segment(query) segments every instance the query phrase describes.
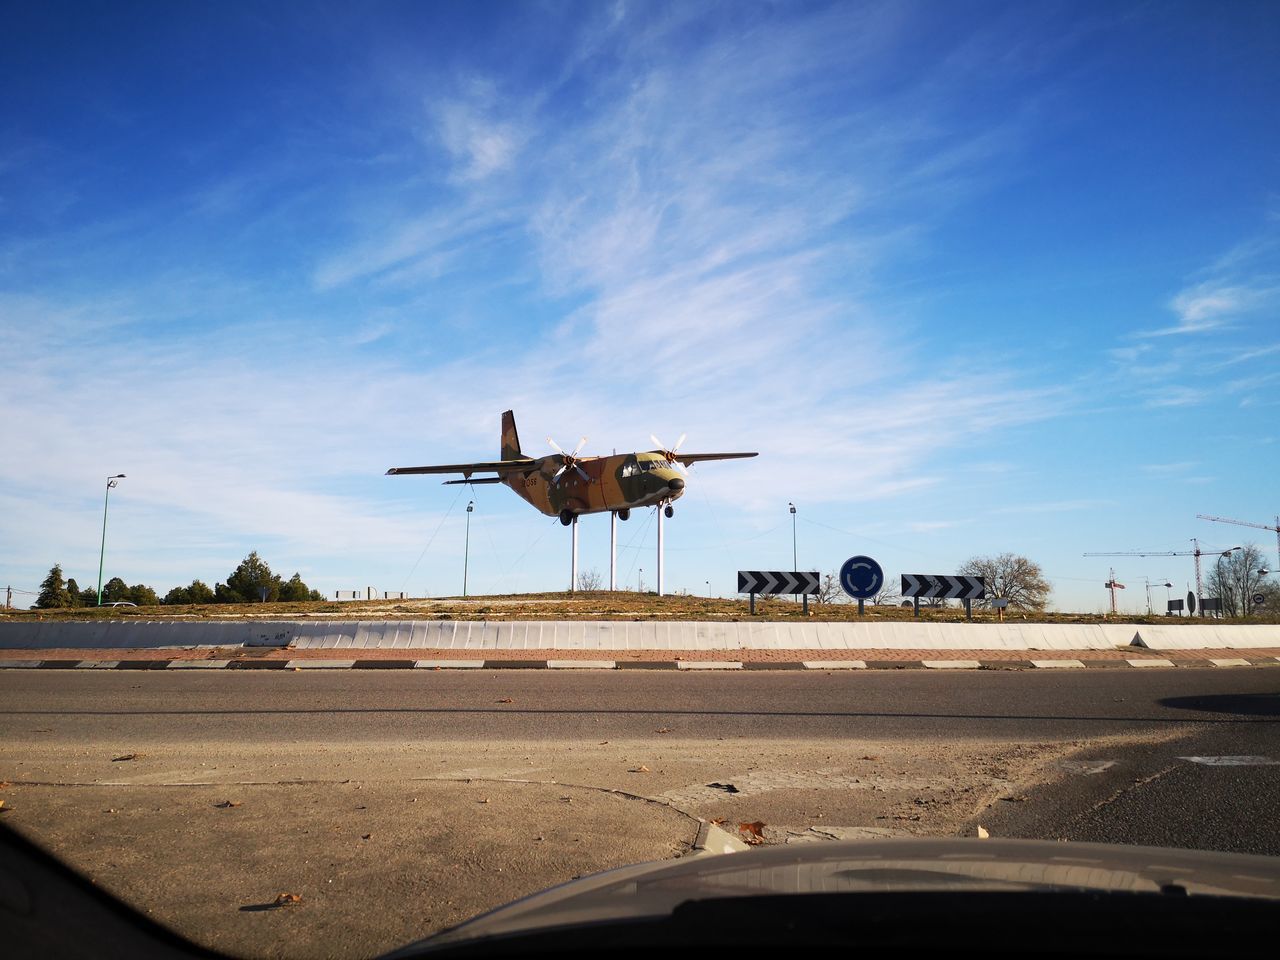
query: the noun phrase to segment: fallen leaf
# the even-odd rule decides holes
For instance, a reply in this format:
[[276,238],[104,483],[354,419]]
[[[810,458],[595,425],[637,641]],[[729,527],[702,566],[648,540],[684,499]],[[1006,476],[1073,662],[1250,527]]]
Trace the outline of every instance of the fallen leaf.
[[486,798],[483,798],[478,801],[480,803],[487,804],[491,801],[488,797],[484,797]]
[[6,809],[5,805],[5,801],[2,799],[0,799],[0,811],[4,811]]
[[510,698],[504,698],[496,701],[498,703],[511,703],[514,701]]
[[629,772],[636,773],[646,773],[650,772],[649,768],[643,765],[637,766],[639,767],[629,769],[628,773]]
[[119,756],[113,758],[112,762],[131,761],[138,759],[141,755],[136,753],[131,753]]
[[981,839],[989,838],[990,834],[985,828],[980,825],[977,828],[977,837]]
[[372,834],[366,834],[361,836],[362,841],[363,840],[367,840],[371,839]]
[[301,896],[297,894],[286,892],[282,892],[274,899],[273,906],[282,906],[290,904],[295,904],[301,902]]
[[738,828],[740,833],[745,835],[745,842],[751,845],[757,845],[763,843],[763,836],[762,832],[765,825],[763,822],[757,821],[749,823],[739,823]]
[[215,807],[223,809],[238,807],[242,805],[242,802],[238,801],[225,800],[223,802],[215,804]]
[[666,727],[656,728],[655,732],[659,734],[666,734],[670,732],[670,728]]
[[609,743],[609,741],[605,740],[607,741],[601,741],[600,740],[599,745],[605,745]]
[[716,825],[718,826],[724,823],[726,818],[720,817],[722,818],[715,818],[710,821],[711,825]]
[[868,755],[860,758],[865,761],[879,761],[880,758],[877,756],[873,756]]

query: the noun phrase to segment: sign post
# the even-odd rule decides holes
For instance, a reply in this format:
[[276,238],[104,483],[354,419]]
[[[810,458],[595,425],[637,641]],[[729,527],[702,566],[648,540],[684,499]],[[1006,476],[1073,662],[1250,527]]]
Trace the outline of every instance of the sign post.
[[749,593],[750,613],[755,615],[755,598],[757,593],[766,595],[787,594],[801,594],[803,598],[803,612],[808,615],[808,596],[820,592],[820,576],[818,572],[756,571],[740,571],[738,573],[738,593]]
[[858,612],[860,616],[864,614],[864,601],[873,597],[881,590],[885,581],[883,570],[875,560],[866,556],[859,555],[848,558],[842,566],[839,575],[840,584],[845,593],[858,601]]
[[919,598],[959,599],[964,601],[967,619],[972,619],[971,600],[985,598],[985,583],[983,578],[964,575],[940,575],[902,574],[902,596],[913,599],[915,616],[919,616]]

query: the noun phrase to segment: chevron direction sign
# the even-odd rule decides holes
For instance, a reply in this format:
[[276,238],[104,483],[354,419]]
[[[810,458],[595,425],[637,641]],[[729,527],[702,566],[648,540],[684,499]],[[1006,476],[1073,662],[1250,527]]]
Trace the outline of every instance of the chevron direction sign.
[[738,571],[738,592],[752,594],[816,594],[820,591],[819,572],[753,571]]
[[901,595],[906,598],[917,598],[932,599],[936,598],[968,600],[985,598],[985,586],[983,578],[979,577],[956,575],[935,575],[903,574]]

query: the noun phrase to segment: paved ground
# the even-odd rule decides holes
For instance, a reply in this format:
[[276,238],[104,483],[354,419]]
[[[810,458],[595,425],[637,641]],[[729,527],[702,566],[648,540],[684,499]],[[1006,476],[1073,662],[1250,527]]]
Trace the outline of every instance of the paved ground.
[[[6,820],[154,915],[221,949],[260,955],[367,956],[574,875],[635,861],[688,854],[701,819],[759,824],[765,842],[820,842],[824,837],[969,834],[980,824],[996,836],[1058,837],[1212,847],[1279,854],[1280,790],[1277,673],[1269,669],[1184,669],[1171,670],[787,672],[601,671],[198,671],[13,670],[0,672],[0,775]],[[270,907],[280,892],[302,896],[293,907]]]
[[1139,660],[1183,666],[1210,666],[1214,661],[1280,666],[1280,648],[1151,651],[1126,645],[1112,650],[1050,650],[832,649],[789,650],[748,648],[732,650],[643,650],[621,651],[590,649],[566,650],[526,649],[478,650],[417,648],[397,649],[300,649],[257,647],[174,649],[4,649],[0,666],[22,664],[70,667],[97,662],[139,665],[169,661],[217,660],[232,663],[260,663],[283,667],[286,663],[309,661],[349,661],[411,667],[417,662],[483,663],[487,666],[607,660],[620,666],[731,661],[769,668],[825,662],[859,662],[873,668],[941,661],[952,662],[966,661],[984,666],[1014,668],[1075,661],[1087,666],[1122,666]]

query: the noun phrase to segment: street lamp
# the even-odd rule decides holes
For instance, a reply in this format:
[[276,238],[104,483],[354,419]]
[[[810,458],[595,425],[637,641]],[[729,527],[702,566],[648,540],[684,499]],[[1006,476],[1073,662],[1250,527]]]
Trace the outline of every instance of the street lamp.
[[466,531],[464,547],[464,570],[463,597],[467,597],[467,576],[469,557],[469,526],[470,516],[474,509],[474,501],[470,501],[466,509]]
[[798,564],[796,548],[796,508],[794,503],[789,502],[789,511],[792,517],[793,523],[793,564],[792,571],[798,570]]
[[708,598],[711,598],[711,590],[710,581],[706,579],[705,583],[707,587],[708,593]]
[[100,608],[102,604],[102,582],[103,564],[105,549],[105,540],[107,509],[110,489],[116,487],[119,479],[125,479],[124,473],[106,478],[106,491],[104,497],[104,514],[102,536],[102,541],[100,549],[100,562],[97,603]]
[[[1222,595],[1227,592],[1221,569],[1221,563],[1223,559],[1229,557],[1233,552],[1242,550],[1242,546],[1234,546],[1219,555],[1215,563],[1215,569],[1217,576],[1217,583],[1219,595],[1218,602],[1218,614],[1220,618],[1222,614],[1221,606],[1224,598]],[[1246,605],[1247,601],[1242,597],[1242,613],[1247,614],[1248,610]]]
[[[1148,616],[1151,616],[1153,612],[1150,595],[1150,591],[1153,585],[1151,581],[1147,578],[1143,578],[1146,582],[1146,592],[1148,612]],[[1172,587],[1172,582],[1164,582],[1163,584],[1159,583],[1153,584],[1157,586],[1163,585],[1168,589]]]
[[638,573],[638,579],[637,592],[643,592],[643,568],[639,568]]

